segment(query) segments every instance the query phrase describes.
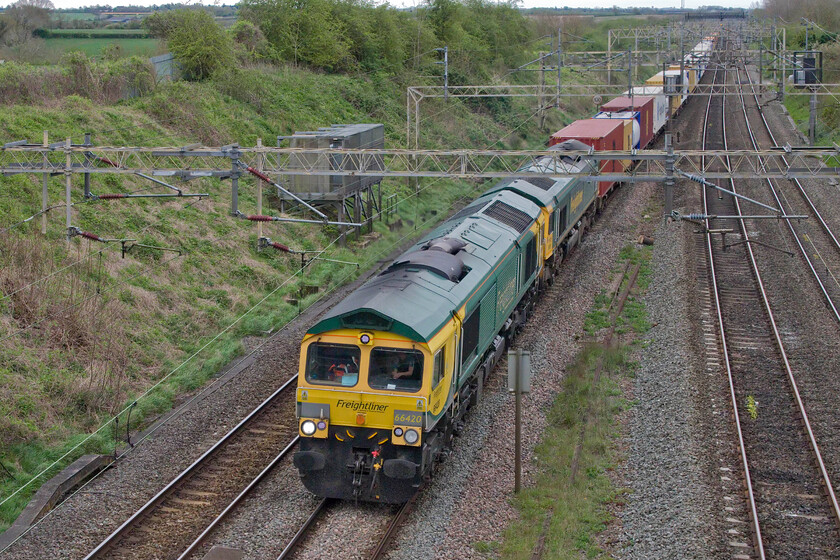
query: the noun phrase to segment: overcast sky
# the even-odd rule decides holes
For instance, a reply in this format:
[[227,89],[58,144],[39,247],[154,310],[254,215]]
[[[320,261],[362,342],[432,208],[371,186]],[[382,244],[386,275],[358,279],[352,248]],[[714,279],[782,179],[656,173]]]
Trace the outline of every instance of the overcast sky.
[[[554,0],[524,0],[523,6],[527,8],[534,7],[556,7],[560,6],[579,7],[610,7],[614,5],[625,8],[632,7],[650,6],[660,8],[680,8],[680,0],[643,0],[639,1],[627,0],[594,1],[590,0],[562,0],[558,2]],[[685,4],[686,8],[695,8],[713,3],[720,5],[724,4],[730,7],[748,7],[751,0],[730,0],[726,2],[711,2],[707,0],[686,0]],[[52,0],[57,8],[73,8],[100,3],[95,0]],[[110,5],[130,4],[147,6],[161,3],[161,0],[111,0]],[[392,0],[391,3],[395,5],[413,5],[412,0]],[[0,0],[0,7],[5,7],[16,0]],[[230,4],[232,0],[228,0],[222,3]],[[205,5],[213,2],[205,0]]]

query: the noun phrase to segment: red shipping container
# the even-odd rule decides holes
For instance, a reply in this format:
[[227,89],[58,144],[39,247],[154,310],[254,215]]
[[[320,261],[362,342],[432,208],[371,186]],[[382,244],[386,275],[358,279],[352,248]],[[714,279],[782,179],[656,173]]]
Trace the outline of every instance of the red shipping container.
[[631,98],[627,96],[622,96],[614,99],[602,105],[600,110],[607,112],[639,111],[641,115],[641,123],[640,146],[642,149],[646,148],[653,138],[654,105],[655,99],[651,96],[633,96],[631,105]]
[[[578,140],[592,147],[597,151],[625,150],[630,148],[624,146],[624,132],[625,124],[623,120],[617,119],[584,119],[573,122],[560,131],[554,133],[550,138],[549,145],[554,145],[565,140]],[[601,160],[600,169],[602,173],[623,172],[623,163],[619,160]],[[598,195],[603,198],[616,183],[613,181],[599,181]]]

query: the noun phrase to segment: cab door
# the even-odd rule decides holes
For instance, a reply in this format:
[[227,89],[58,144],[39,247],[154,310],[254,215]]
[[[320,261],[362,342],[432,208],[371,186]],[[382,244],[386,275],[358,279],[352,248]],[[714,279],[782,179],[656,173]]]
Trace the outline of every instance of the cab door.
[[429,411],[434,418],[438,417],[451,402],[454,384],[457,379],[453,368],[456,362],[456,340],[457,335],[453,334],[441,348],[434,354],[432,362],[432,373],[431,390],[429,402]]

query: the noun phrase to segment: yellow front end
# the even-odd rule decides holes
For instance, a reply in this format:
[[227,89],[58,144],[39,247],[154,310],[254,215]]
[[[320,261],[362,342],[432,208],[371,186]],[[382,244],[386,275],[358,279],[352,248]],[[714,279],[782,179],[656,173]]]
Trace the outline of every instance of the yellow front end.
[[[328,406],[330,424],[343,426],[376,428],[390,431],[395,426],[395,411],[410,412],[414,419],[422,421],[427,410],[431,376],[425,374],[433,365],[428,346],[389,332],[363,331],[347,329],[305,338],[302,344],[297,399],[299,403],[320,403]],[[315,357],[309,349],[313,345],[342,349],[346,348],[351,354],[329,353]],[[387,371],[390,363],[396,364],[395,369],[400,367],[400,360],[413,360],[411,374],[404,370],[401,377],[392,377],[400,374]]]
[[398,503],[406,500],[420,483],[429,461],[424,433],[443,411],[451,381],[451,366],[454,362],[454,343],[447,339],[453,326],[449,325],[431,341],[436,351],[431,351],[429,346],[389,332],[344,329],[306,337],[302,343],[297,398],[297,415],[301,442],[295,461],[305,485],[316,495],[344,499],[358,499]]

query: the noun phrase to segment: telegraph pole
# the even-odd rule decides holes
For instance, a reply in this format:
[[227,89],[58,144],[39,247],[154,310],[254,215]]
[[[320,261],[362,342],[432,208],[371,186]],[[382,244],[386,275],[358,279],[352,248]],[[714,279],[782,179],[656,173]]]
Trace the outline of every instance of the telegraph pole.
[[538,100],[539,108],[539,128],[542,129],[545,124],[546,114],[545,110],[546,108],[544,92],[546,83],[545,78],[545,69],[546,71],[545,57],[548,55],[544,52],[540,52],[540,66],[541,64],[539,84],[540,87]]
[[[42,205],[41,228],[42,235],[46,235],[47,231],[47,221],[48,195],[48,191],[49,173],[43,173],[42,194]],[[49,147],[48,135],[48,131],[45,129],[43,136],[43,147]],[[44,167],[47,168],[48,158],[45,150],[44,159]]]
[[665,216],[671,216],[673,209],[673,199],[675,182],[674,179],[674,167],[675,157],[673,152],[672,139],[670,131],[665,133],[665,149],[667,153],[666,160],[666,175],[667,179],[664,188],[664,196],[665,200],[664,204]]
[[438,52],[443,52],[444,58],[443,62],[435,62],[435,64],[443,64],[444,68],[444,100],[447,101],[448,99],[448,45],[443,47],[434,49]]
[[558,27],[558,38],[557,61],[557,66],[558,70],[557,79],[557,99],[556,106],[559,110],[560,105],[561,87],[562,65],[562,27]]

